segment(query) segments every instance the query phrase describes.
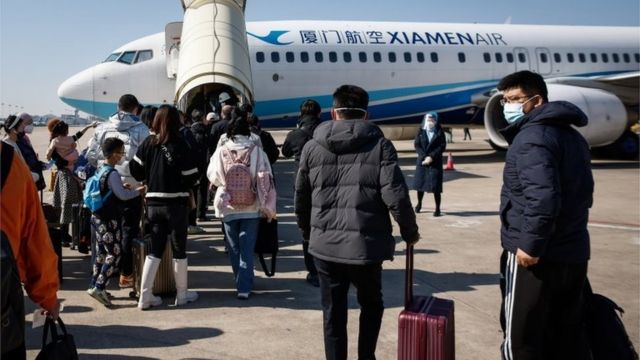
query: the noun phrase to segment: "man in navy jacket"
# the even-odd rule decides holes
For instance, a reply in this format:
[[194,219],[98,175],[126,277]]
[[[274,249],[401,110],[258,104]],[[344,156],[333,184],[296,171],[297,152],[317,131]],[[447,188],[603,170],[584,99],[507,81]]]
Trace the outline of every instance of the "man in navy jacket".
[[583,306],[583,288],[585,283],[590,249],[587,225],[594,184],[591,170],[589,149],[585,140],[572,126],[581,127],[587,124],[587,116],[573,104],[564,101],[548,102],[546,85],[540,75],[527,71],[522,71],[507,76],[500,81],[498,88],[503,94],[504,117],[508,124],[501,132],[510,145],[506,157],[500,207],[502,255],[501,266],[503,303],[501,314],[504,337],[501,350],[503,359],[587,359],[587,349],[581,329]]

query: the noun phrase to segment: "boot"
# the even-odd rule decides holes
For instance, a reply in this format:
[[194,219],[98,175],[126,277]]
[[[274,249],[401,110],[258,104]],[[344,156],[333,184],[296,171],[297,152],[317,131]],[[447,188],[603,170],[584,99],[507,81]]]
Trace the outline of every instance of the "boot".
[[160,297],[154,296],[152,290],[161,259],[148,255],[145,259],[142,275],[141,284],[141,291],[138,304],[138,308],[142,310],[148,309],[149,307],[162,305],[162,300]]
[[186,258],[184,259],[173,259],[173,267],[175,279],[176,287],[176,296],[175,305],[178,306],[183,305],[187,303],[196,301],[198,298],[197,292],[187,290],[188,276],[188,263]]
[[420,202],[418,202],[414,209],[415,211],[415,213],[420,213],[422,205],[422,203]]

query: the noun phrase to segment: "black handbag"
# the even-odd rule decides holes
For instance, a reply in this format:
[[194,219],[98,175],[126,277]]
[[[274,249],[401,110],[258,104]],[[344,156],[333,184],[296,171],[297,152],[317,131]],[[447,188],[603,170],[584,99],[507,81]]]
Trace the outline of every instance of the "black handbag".
[[[39,354],[37,355],[36,360],[72,360],[79,359],[74,339],[72,335],[68,333],[64,324],[59,317],[57,321],[63,334],[58,334],[56,323],[53,319],[47,317],[44,327],[42,343],[42,348]],[[49,331],[52,333],[51,342],[47,343]]]
[[[276,219],[271,220],[269,223],[266,218],[261,218],[260,220],[254,252],[258,255],[261,265],[266,276],[271,277],[275,275],[277,254],[279,248],[278,241],[278,223]],[[268,269],[264,256],[264,254],[271,254],[271,270]]]

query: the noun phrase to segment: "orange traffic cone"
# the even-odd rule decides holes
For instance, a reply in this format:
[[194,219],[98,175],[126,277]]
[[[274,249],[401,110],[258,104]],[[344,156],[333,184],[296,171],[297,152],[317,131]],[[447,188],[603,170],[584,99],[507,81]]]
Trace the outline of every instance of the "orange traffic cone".
[[455,170],[454,166],[453,157],[451,151],[450,153],[449,151],[448,156],[447,164],[444,170],[448,171]]

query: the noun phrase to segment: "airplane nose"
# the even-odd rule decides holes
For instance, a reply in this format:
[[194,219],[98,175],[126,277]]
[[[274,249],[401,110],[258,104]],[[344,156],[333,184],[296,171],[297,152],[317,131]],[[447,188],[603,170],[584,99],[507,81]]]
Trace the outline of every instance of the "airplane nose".
[[93,94],[93,69],[90,68],[74,75],[63,82],[58,89],[58,97],[67,104],[80,110],[87,112],[87,107],[90,107],[94,97]]

